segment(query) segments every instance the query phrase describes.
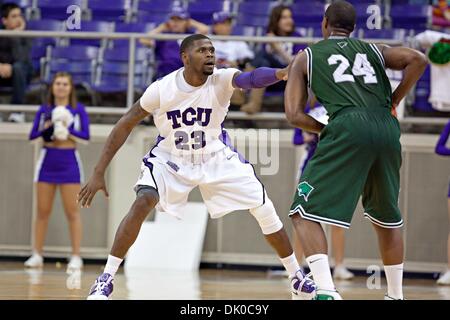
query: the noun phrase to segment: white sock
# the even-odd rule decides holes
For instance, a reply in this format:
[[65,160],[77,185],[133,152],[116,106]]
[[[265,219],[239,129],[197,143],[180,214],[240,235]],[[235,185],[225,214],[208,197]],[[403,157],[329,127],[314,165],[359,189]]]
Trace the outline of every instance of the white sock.
[[329,264],[328,257],[326,254],[316,254],[310,256],[306,258],[306,260],[312,273],[314,282],[316,283],[318,289],[328,290],[332,291],[335,290],[334,282],[333,282]]
[[123,259],[110,255],[108,255],[107,263],[106,264],[104,269],[104,273],[107,273],[114,277],[123,260]]
[[402,264],[394,265],[385,265],[384,268],[386,276],[388,291],[387,295],[395,299],[403,299],[402,283],[403,275],[403,262]]
[[32,255],[36,255],[40,257],[43,257],[43,255],[37,251],[35,250],[34,249]]
[[300,268],[299,264],[294,253],[293,253],[289,256],[284,258],[280,258],[281,261],[283,265],[287,271],[289,275],[289,277],[293,277]]

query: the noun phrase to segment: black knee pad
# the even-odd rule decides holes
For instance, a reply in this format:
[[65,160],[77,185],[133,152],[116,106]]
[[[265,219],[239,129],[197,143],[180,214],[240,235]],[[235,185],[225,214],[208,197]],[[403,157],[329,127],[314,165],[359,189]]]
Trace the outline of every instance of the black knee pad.
[[136,197],[137,198],[141,196],[149,196],[154,197],[158,202],[159,200],[159,196],[158,191],[154,187],[146,185],[139,185],[135,187]]

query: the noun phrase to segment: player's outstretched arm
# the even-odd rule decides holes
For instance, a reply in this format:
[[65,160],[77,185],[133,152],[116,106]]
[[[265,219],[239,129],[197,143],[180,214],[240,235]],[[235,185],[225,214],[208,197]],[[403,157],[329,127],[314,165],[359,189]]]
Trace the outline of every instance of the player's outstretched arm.
[[280,69],[276,68],[260,67],[248,72],[236,72],[233,78],[232,83],[233,87],[243,89],[263,88],[269,86],[282,80],[287,80],[288,72],[288,67]]
[[392,105],[396,107],[422,75],[428,63],[427,57],[422,53],[414,49],[403,47],[390,47],[386,45],[377,45],[382,53],[385,63],[385,67],[395,70],[404,70],[403,74],[403,78],[398,86],[392,95]]
[[83,187],[78,195],[78,201],[82,207],[89,207],[93,198],[98,190],[102,190],[108,198],[109,197],[106,187],[104,176],[107,167],[116,153],[126,140],[134,127],[142,120],[150,114],[142,108],[139,101],[134,104],[134,105],[116,124],[109,135],[104,146],[100,159],[95,167],[94,172],[85,186]]
[[294,126],[313,133],[320,133],[325,126],[304,112],[308,98],[307,79],[306,66],[307,60],[306,53],[302,52],[297,55],[294,60],[289,69],[288,80],[286,86],[284,98],[285,111],[288,122]]

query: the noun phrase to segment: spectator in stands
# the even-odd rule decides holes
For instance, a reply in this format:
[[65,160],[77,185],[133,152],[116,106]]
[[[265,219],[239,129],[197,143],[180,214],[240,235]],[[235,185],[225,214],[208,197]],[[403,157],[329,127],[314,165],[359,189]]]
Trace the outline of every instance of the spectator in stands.
[[[271,43],[266,45],[257,53],[255,58],[252,62],[253,67],[261,67],[284,68],[289,64],[295,55],[302,47],[301,45],[290,43],[292,42],[280,42],[278,43]],[[267,30],[267,36],[300,37],[300,34],[295,31],[295,26],[291,9],[285,5],[278,5],[273,8],[270,15],[269,24]],[[241,110],[250,114],[255,113],[260,111],[265,90],[263,87],[259,89],[253,89],[250,94],[249,102],[245,104],[241,107]],[[285,83],[281,84],[281,83],[267,88],[270,90],[271,88],[276,91],[284,91]]]
[[[238,68],[242,70],[245,69],[247,63],[251,61],[254,58],[254,54],[246,42],[242,41],[224,40],[214,40],[213,44],[215,48],[216,58],[216,66],[219,68],[227,68],[229,67]],[[233,18],[231,13],[227,12],[215,12],[213,16],[212,35],[228,36],[232,34],[232,26]]]
[[[158,79],[182,67],[183,65],[179,53],[181,40],[155,41],[148,39],[141,39],[140,41],[143,45],[155,47],[155,53],[157,64],[157,69],[155,78]],[[180,34],[193,33],[198,33],[205,34],[209,32],[209,26],[190,18],[189,13],[182,7],[176,6],[168,16],[168,20],[149,32],[150,35],[162,33]]]
[[[11,104],[22,104],[24,100],[26,88],[32,76],[31,49],[31,39],[27,38],[13,37],[0,37],[0,86],[12,86],[12,93]],[[21,31],[25,29],[26,23],[22,15],[21,8],[17,5],[13,3],[5,3],[1,6],[1,10],[2,25],[4,29]],[[16,114],[9,118],[12,120],[23,122],[25,116]]]
[[[446,145],[449,139],[450,133],[450,120],[446,125],[444,129],[441,134],[435,149],[435,152],[440,155],[446,156],[450,156],[450,149]],[[448,264],[446,272],[443,273],[437,281],[438,284],[443,285],[450,285],[450,231],[448,235],[447,248],[447,254]],[[449,223],[450,221],[450,184],[449,182],[448,199],[448,207]]]
[[445,33],[432,30],[426,30],[414,36],[413,41],[413,46],[426,50],[429,60],[431,68],[431,83],[429,101],[434,109],[441,111],[450,111],[450,92],[448,89],[448,84],[450,81],[450,34]]
[[[355,275],[347,269],[344,264],[345,240],[345,229],[337,226],[331,226],[332,250],[335,262],[333,273],[333,277],[336,279],[345,280],[351,280]],[[317,134],[304,131],[298,128],[295,128],[293,141],[294,145],[305,145],[306,148],[301,160],[298,173],[297,180],[299,180],[302,172],[303,172],[307,164],[314,154],[320,137]],[[314,98],[311,102],[311,108],[308,114],[318,121],[327,124],[328,122],[327,110],[322,106],[313,107],[317,100]],[[299,239],[296,235],[295,230],[294,231],[293,248],[300,265],[304,255],[304,252]]]
[[42,105],[36,114],[29,139],[43,138],[43,146],[36,169],[35,178],[37,193],[37,215],[34,225],[34,233],[33,254],[25,263],[25,267],[43,267],[43,248],[49,219],[56,190],[59,186],[65,211],[69,224],[70,236],[72,244],[72,254],[66,270],[71,271],[80,270],[83,264],[80,254],[80,247],[82,235],[82,227],[80,213],[76,201],[83,175],[80,158],[76,149],[76,143],[77,139],[89,140],[89,121],[88,116],[83,105],[77,102],[75,89],[70,73],[60,72],[54,76],[50,86],[47,103]]
[[[246,42],[229,40],[214,40],[213,44],[215,48],[216,58],[216,67],[219,68],[229,68],[227,67],[237,68],[241,70],[248,70],[248,63],[254,58],[254,54]],[[227,36],[231,35],[233,18],[231,12],[217,12],[213,14],[212,34],[216,35]],[[245,92],[237,88],[231,98],[231,104],[238,105],[242,105],[245,101]]]
[[437,4],[433,5],[432,16],[432,25],[434,26],[446,28],[450,27],[450,6],[447,0],[438,0]]

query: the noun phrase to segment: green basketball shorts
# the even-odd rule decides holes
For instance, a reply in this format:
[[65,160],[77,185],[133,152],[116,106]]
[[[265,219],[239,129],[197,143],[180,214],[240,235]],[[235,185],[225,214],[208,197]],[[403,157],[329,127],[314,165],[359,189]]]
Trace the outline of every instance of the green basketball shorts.
[[398,205],[401,158],[400,131],[398,120],[385,108],[357,108],[353,107],[343,109],[333,116],[328,124],[323,130],[315,153],[303,172],[298,185],[290,212],[290,216],[298,213],[304,219],[335,225],[340,227],[349,228],[358,201],[361,194],[364,210],[364,215],[372,222],[382,227],[393,228],[401,227],[403,223]]

